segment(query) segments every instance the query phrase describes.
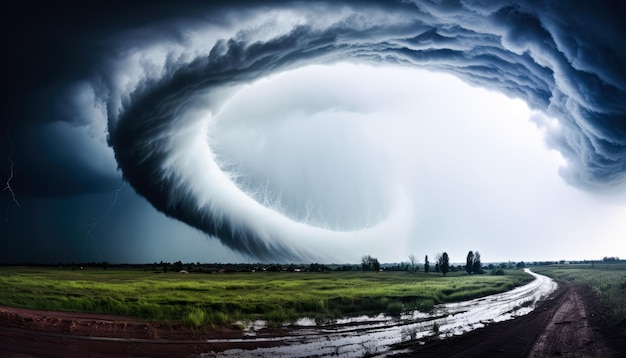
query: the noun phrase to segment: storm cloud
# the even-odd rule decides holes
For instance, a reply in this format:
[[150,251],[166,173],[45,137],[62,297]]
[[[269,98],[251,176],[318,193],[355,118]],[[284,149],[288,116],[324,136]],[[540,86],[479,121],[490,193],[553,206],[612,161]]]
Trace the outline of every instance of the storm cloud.
[[[72,62],[51,64],[61,77],[50,76],[48,89],[27,97],[39,104],[27,119],[28,126],[52,126],[64,136],[72,135],[100,139],[87,156],[102,155],[104,161],[119,167],[125,180],[158,210],[219,239],[228,248],[263,261],[313,260],[331,257],[333,248],[322,249],[314,243],[321,237],[343,243],[347,247],[390,231],[389,227],[410,226],[410,217],[401,187],[391,190],[373,222],[336,227],[305,221],[295,202],[282,210],[262,202],[261,195],[277,196],[275,191],[259,194],[260,182],[244,176],[219,155],[219,138],[211,138],[218,124],[220,111],[232,96],[248,84],[308,65],[351,63],[377,66],[390,65],[452,74],[471,85],[486,88],[524,101],[529,107],[558,120],[557,126],[543,116],[533,117],[544,132],[547,145],[561,153],[566,162],[559,171],[564,181],[584,191],[600,191],[623,187],[626,177],[626,46],[623,4],[619,1],[595,3],[584,1],[552,2],[530,1],[490,2],[460,1],[412,1],[288,2],[246,3],[163,5],[146,12],[144,7],[125,9],[124,17],[111,10],[115,23],[93,25],[81,36],[72,36]],[[77,188],[67,182],[84,183],[84,192],[112,189],[118,174],[112,169],[103,174],[79,158],[72,159],[86,168],[81,175],[51,176],[51,187],[38,190],[55,195],[54,188]],[[7,131],[20,133],[25,123],[10,123]],[[105,156],[107,145],[114,150],[115,163]],[[74,153],[56,154],[64,158],[80,156]],[[35,183],[22,191],[37,192]]]

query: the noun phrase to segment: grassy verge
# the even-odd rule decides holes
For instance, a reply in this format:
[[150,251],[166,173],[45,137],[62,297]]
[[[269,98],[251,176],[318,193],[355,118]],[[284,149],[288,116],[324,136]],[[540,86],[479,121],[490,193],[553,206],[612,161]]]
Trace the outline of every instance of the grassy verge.
[[444,277],[438,274],[411,274],[404,272],[352,272],[296,273],[277,272],[214,274],[184,274],[178,273],[156,274],[149,272],[111,269],[107,270],[97,269],[83,270],[1,267],[0,272],[0,304],[26,308],[89,312],[131,316],[155,320],[179,320],[194,328],[205,324],[224,325],[239,320],[267,319],[271,326],[305,317],[321,320],[354,315],[386,313],[397,315],[413,309],[427,310],[437,303],[459,301],[505,291],[529,281],[533,278],[520,271],[507,271],[505,276],[452,274]]
[[544,266],[533,268],[533,271],[550,277],[569,281],[575,284],[591,289],[604,309],[606,317],[613,323],[617,324],[626,322],[626,264],[603,264],[595,263],[593,264],[580,264],[560,265]]

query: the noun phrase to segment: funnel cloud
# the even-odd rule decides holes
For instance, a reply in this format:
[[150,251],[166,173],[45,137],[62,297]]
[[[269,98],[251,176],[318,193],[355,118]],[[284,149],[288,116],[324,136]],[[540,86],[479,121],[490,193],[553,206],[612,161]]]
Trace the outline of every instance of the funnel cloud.
[[[2,261],[57,260],[154,260],[170,250],[193,261],[257,260],[267,262],[346,262],[373,251],[398,261],[415,252],[480,250],[483,254],[513,232],[512,244],[492,251],[493,259],[503,259],[539,233],[550,237],[548,247],[560,248],[565,226],[578,233],[569,256],[584,255],[587,239],[602,234],[607,255],[619,255],[617,241],[626,231],[617,218],[624,213],[626,170],[626,46],[623,3],[617,1],[587,2],[498,1],[425,1],[197,2],[125,5],[112,3],[95,10],[42,9],[39,15],[23,13],[24,29],[10,41],[13,87],[5,117],[2,151],[10,163],[0,170],[13,196],[4,197],[5,205],[20,199],[20,207],[6,205]],[[55,247],[53,256],[24,254],[29,250],[17,243],[23,235],[40,247]],[[194,241],[186,251],[177,246],[181,235],[211,238],[212,248]],[[156,242],[140,238],[150,225],[167,227]],[[97,220],[105,210],[109,219],[102,221],[99,236],[80,227]],[[489,108],[499,119],[493,123],[468,113]],[[118,200],[122,180],[135,190]],[[31,217],[40,221],[40,230],[24,228]],[[467,99],[476,90],[486,103]],[[113,199],[120,214],[108,213]],[[78,213],[83,206],[87,210],[72,217],[53,212]]]

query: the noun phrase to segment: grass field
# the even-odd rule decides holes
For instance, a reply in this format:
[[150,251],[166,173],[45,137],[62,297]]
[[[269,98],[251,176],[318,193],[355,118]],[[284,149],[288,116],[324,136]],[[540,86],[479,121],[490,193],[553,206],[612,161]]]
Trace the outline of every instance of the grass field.
[[477,275],[469,276],[459,272],[444,277],[435,273],[380,272],[344,272],[304,273],[272,272],[214,274],[186,274],[174,272],[157,274],[138,270],[99,269],[73,270],[62,268],[0,267],[0,304],[28,308],[101,313],[131,316],[155,320],[178,320],[195,327],[205,324],[222,325],[240,320],[245,321],[265,319],[273,326],[305,316],[321,320],[353,315],[386,313],[394,315],[413,309],[428,310],[435,304],[463,300],[505,291],[532,280],[531,276],[519,270],[506,271],[506,276]]
[[603,263],[596,263],[592,264],[588,264],[576,264],[544,266],[533,268],[533,271],[557,279],[561,279],[573,282],[575,284],[590,288],[595,294],[599,302],[604,307],[606,317],[615,324],[626,322],[626,264],[618,263],[605,264]]

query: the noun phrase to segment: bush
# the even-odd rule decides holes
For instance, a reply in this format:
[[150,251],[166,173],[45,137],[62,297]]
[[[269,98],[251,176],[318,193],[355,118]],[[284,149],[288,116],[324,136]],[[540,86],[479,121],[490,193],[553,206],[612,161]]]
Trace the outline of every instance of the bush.
[[496,270],[495,268],[491,270],[491,275],[505,275],[505,271],[501,268],[497,268]]
[[184,324],[193,328],[197,328],[201,326],[205,322],[206,318],[206,312],[203,310],[199,308],[192,308],[185,316],[183,320]]
[[285,323],[292,321],[296,321],[298,317],[294,311],[292,310],[277,309],[267,314],[268,327],[273,328],[279,328]]
[[225,325],[229,323],[229,318],[227,314],[223,312],[219,311],[215,312],[211,312],[213,313],[210,315],[210,321],[212,324],[221,325]]
[[397,302],[392,302],[387,305],[387,309],[386,310],[389,315],[395,317],[400,317],[404,310],[404,306],[401,303]]
[[429,311],[434,307],[435,303],[433,299],[429,298],[414,298],[416,299],[409,300],[404,302],[405,312],[407,312],[415,310],[423,312]]

